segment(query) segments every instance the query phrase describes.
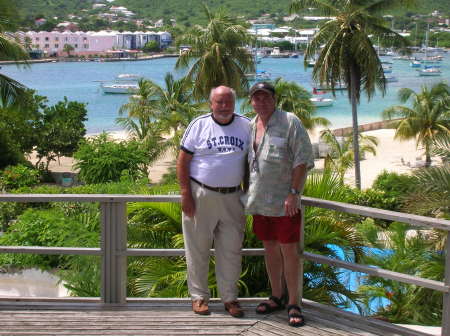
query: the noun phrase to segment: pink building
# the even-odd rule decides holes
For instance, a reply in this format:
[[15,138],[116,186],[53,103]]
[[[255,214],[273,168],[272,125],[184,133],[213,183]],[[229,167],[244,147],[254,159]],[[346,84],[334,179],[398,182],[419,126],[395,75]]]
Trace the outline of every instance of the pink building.
[[68,44],[74,48],[73,54],[89,54],[102,53],[112,49],[117,45],[117,36],[118,32],[112,31],[88,32],[72,32],[68,31],[60,32],[55,31],[51,32],[46,32],[44,31],[38,32],[31,31],[24,34],[31,39],[31,44],[33,49],[43,50],[45,55],[62,55],[66,53],[63,50],[65,45]]

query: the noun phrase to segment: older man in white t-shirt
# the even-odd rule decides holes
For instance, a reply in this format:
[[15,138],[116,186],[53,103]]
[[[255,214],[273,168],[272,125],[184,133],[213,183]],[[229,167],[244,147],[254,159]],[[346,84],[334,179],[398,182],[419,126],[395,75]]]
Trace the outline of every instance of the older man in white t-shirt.
[[226,310],[234,317],[242,317],[244,313],[237,300],[238,291],[237,284],[241,271],[241,249],[245,227],[245,218],[243,206],[240,201],[241,185],[244,175],[250,135],[249,126],[249,119],[234,113],[235,95],[233,90],[223,85],[211,90],[210,99],[210,106],[212,113],[198,117],[190,123],[181,141],[181,148],[177,165],[177,173],[181,190],[183,217],[183,227],[188,273],[188,285],[194,313],[205,315],[209,314],[208,304],[210,297],[208,286],[209,258],[210,249],[214,244],[216,260],[216,280],[220,295]]

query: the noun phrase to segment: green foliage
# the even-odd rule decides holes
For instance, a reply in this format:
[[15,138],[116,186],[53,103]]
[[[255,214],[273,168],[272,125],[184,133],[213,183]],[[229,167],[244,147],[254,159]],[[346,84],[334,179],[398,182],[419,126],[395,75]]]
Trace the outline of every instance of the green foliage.
[[[83,247],[99,247],[99,240],[98,215],[93,215],[89,217],[90,212],[80,211],[78,216],[72,217],[68,217],[66,212],[60,205],[51,209],[36,209],[30,208],[20,215],[14,223],[10,225],[5,235],[0,238],[0,245],[21,246],[49,246],[70,247],[74,246]],[[53,268],[62,266],[67,257],[63,256],[28,254],[2,254],[0,257],[0,265],[19,265],[22,267],[30,267],[38,265],[42,268]]]
[[9,165],[13,165],[24,161],[24,153],[28,153],[32,151],[33,147],[38,141],[39,137],[36,130],[41,117],[41,112],[45,107],[47,101],[45,97],[36,95],[34,90],[26,90],[21,99],[20,104],[15,104],[4,107],[0,106],[0,169]]
[[[365,296],[365,314],[383,316],[393,323],[399,323],[429,325],[440,325],[442,316],[442,293],[417,286],[377,277],[361,277],[362,283],[358,291]],[[375,248],[362,260],[366,264],[375,266],[385,269],[437,281],[442,281],[444,277],[444,254],[435,250],[426,232],[417,231],[415,236],[408,235],[409,225],[393,222],[389,228],[378,233],[378,237],[383,237],[383,239],[373,239],[370,245]],[[374,312],[369,309],[371,302],[381,298],[389,300],[389,304]],[[366,232],[371,231],[369,222],[366,222],[362,229]],[[373,227],[372,230],[380,230]]]
[[397,198],[405,196],[416,188],[416,184],[417,182],[415,178],[409,175],[405,174],[400,174],[393,172],[389,172],[385,170],[379,174],[373,183],[372,188],[380,191],[384,191],[385,197],[392,197]]
[[396,129],[395,138],[403,140],[416,139],[417,145],[421,145],[425,148],[426,163],[427,167],[431,165],[431,152],[435,141],[442,137],[450,137],[450,111],[449,107],[450,101],[450,86],[445,82],[439,82],[430,87],[423,85],[420,92],[416,92],[409,88],[402,88],[398,93],[399,100],[403,103],[411,102],[412,107],[401,106],[393,106],[383,111],[383,115],[384,119],[400,118],[400,120],[394,121],[392,123]]
[[107,133],[102,133],[101,135],[91,138],[83,140],[74,156],[77,161],[75,167],[79,169],[79,179],[87,184],[119,181],[124,174],[130,176],[135,180],[146,176],[146,172],[144,168],[149,159],[148,155],[140,143],[136,141],[115,141],[109,140]]
[[0,171],[0,189],[9,190],[27,186],[31,186],[35,185],[39,183],[40,179],[39,180],[40,173],[37,169],[31,168],[21,164],[19,165],[6,167],[3,171]]
[[[18,15],[16,4],[7,0],[0,0],[0,60],[8,60],[17,61],[29,59],[28,53],[19,41],[13,36],[7,32],[15,29]],[[0,108],[15,104],[19,104],[25,93],[26,87],[22,84],[7,76],[1,73],[0,74]]]
[[397,197],[387,195],[385,191],[374,189],[370,189],[362,190],[352,189],[352,196],[349,203],[381,209],[396,211],[399,211],[402,205],[401,200]]
[[78,146],[78,144],[83,138],[86,133],[86,129],[84,123],[87,119],[86,117],[87,113],[86,104],[68,100],[65,96],[64,100],[59,102],[53,106],[49,107],[45,107],[42,117],[37,130],[40,136],[36,148],[38,160],[35,166],[38,166],[42,158],[46,157],[47,161],[46,170],[51,160],[55,160],[55,157],[68,156],[72,156]]
[[154,41],[148,41],[143,48],[143,51],[146,52],[159,52],[160,50],[158,42]]
[[179,38],[177,43],[190,45],[191,49],[182,53],[176,63],[176,69],[187,69],[186,80],[194,82],[193,95],[196,100],[206,100],[209,96],[211,89],[223,85],[229,86],[235,90],[238,96],[246,96],[249,82],[244,74],[254,72],[255,67],[253,57],[244,47],[247,44],[251,43],[253,38],[249,34],[243,21],[231,15],[223,8],[214,12],[210,11],[207,5],[203,4],[203,11],[208,21],[205,27],[195,26]]

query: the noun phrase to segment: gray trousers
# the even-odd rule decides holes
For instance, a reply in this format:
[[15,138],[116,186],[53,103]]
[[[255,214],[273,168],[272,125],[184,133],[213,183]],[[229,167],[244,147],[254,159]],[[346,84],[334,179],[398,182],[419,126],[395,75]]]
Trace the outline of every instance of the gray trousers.
[[237,284],[241,271],[241,250],[246,221],[243,206],[240,201],[241,191],[227,194],[216,192],[203,188],[196,183],[191,181],[192,192],[195,202],[195,216],[191,218],[183,214],[183,228],[188,276],[188,287],[192,300],[202,299],[207,302],[211,296],[208,287],[208,279],[210,251],[214,243],[216,260],[215,271],[219,294],[223,302],[227,302],[235,300],[238,294]]

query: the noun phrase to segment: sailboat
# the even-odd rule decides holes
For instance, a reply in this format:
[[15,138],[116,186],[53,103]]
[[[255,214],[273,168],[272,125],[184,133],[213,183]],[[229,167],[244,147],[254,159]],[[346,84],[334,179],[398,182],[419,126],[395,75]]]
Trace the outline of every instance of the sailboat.
[[[419,74],[419,76],[440,76],[442,72],[441,71],[438,67],[434,67],[432,66],[430,67],[426,67],[423,69],[418,70]],[[439,59],[435,57],[429,57],[428,54],[428,39],[429,29],[429,25],[428,23],[425,39],[425,57],[420,61],[423,63],[433,63],[433,64],[439,61]]]

